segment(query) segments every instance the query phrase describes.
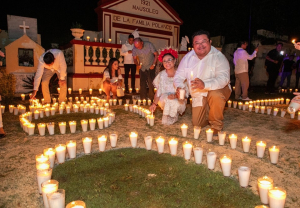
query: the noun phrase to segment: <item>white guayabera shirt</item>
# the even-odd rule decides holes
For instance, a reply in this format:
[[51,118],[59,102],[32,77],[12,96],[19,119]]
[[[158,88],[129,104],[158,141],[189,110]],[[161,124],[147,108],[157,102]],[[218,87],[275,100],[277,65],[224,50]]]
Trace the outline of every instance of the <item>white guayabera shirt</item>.
[[[48,69],[52,71],[53,72],[58,71],[60,75],[60,77],[57,77],[61,80],[65,80],[65,79],[67,75],[67,67],[64,55],[62,51],[58,49],[50,49],[40,56],[39,60],[39,64],[37,70],[34,80],[34,90],[38,90],[42,77],[44,70],[44,68]],[[43,59],[44,55],[48,52],[51,52],[54,56],[55,59],[51,69],[49,69],[47,65],[44,63]]]
[[[176,88],[184,88],[184,81],[187,80],[189,87],[190,93],[193,99],[192,105],[193,107],[202,106],[202,101],[203,97],[207,97],[208,91],[221,89],[228,85],[230,89],[230,68],[229,63],[225,56],[222,53],[212,46],[211,45],[211,50],[201,61],[193,50],[187,53],[181,61],[174,77],[174,84]],[[201,90],[199,89],[191,90],[191,72],[193,72],[193,79],[199,78],[204,82],[205,88]]]
[[235,74],[239,74],[241,73],[248,72],[248,60],[251,60],[256,57],[256,51],[254,51],[252,55],[250,55],[242,48],[236,48],[238,49],[234,52],[234,56],[233,61],[235,65]]

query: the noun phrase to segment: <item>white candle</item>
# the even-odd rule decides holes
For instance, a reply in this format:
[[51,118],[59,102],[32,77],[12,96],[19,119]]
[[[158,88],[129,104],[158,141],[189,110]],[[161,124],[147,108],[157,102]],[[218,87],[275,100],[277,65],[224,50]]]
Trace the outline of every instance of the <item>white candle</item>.
[[99,89],[99,94],[102,94],[102,89]]
[[98,118],[97,120],[99,129],[103,129],[103,119],[102,118]]
[[67,133],[66,132],[66,122],[59,122],[60,133],[63,134]]
[[42,191],[44,206],[46,208],[50,208],[47,198],[46,194],[52,193],[57,191],[58,189],[58,183],[59,185],[58,181],[54,180],[48,180],[44,182],[43,182],[41,186],[42,187]]
[[176,154],[177,156],[177,151],[178,141],[173,138],[170,140],[169,141],[170,154],[175,156]]
[[117,99],[113,99],[113,105],[115,106],[117,103]]
[[290,99],[287,98],[286,101],[286,105],[289,105]]
[[114,133],[111,133],[110,136],[110,140],[111,146],[112,148],[116,147],[118,135],[115,131]]
[[222,166],[222,171],[224,176],[230,176],[231,174],[231,168],[232,160],[230,156],[228,155],[222,155],[220,158],[221,168]]
[[183,149],[184,155],[185,160],[190,160],[192,151],[193,145],[187,142],[186,141],[183,145]]
[[28,135],[34,135],[35,125],[34,123],[30,123],[30,125],[29,123],[27,127],[28,129]]
[[68,153],[70,159],[76,158],[76,141],[71,140],[67,142],[66,145]]
[[90,119],[89,120],[90,130],[93,130],[91,131],[95,130],[96,119],[92,119],[94,118]]
[[238,102],[238,108],[241,110],[243,106],[243,103],[242,102]]
[[276,164],[278,163],[279,153],[280,149],[279,151],[279,147],[275,146],[273,146],[269,148],[270,158],[270,160],[272,164]]
[[282,108],[281,109],[281,117],[284,117],[286,113],[286,110]]
[[54,122],[51,122],[47,123],[47,128],[50,135],[54,135],[54,130],[55,126]]
[[139,93],[139,88],[136,88],[136,93]]
[[57,208],[65,208],[65,190],[63,189],[58,189],[56,192],[50,193],[47,194],[47,197],[50,208],[54,207]]
[[87,124],[88,126],[88,120],[81,120],[82,131],[85,132],[87,131],[87,126],[88,128]]
[[79,88],[79,94],[82,94],[82,90],[83,89]]
[[258,113],[259,111],[259,106],[257,104],[255,107],[255,113]]
[[65,162],[66,149],[66,145],[62,144],[59,144],[55,146],[56,158],[57,156],[58,163],[60,163],[60,164]]
[[209,142],[209,143],[213,141],[213,130],[211,129],[207,129],[206,132],[207,142]]
[[158,152],[159,154],[164,153],[164,140],[165,142],[164,138],[162,138],[161,136],[157,138],[156,141],[157,146],[158,150]]
[[50,167],[49,169],[39,170],[37,170],[37,180],[39,193],[42,194],[42,189],[41,184],[46,181],[51,179],[52,174],[52,170]]
[[251,139],[246,136],[246,137],[242,139],[243,151],[245,152],[249,152],[250,151],[250,147]]
[[233,101],[233,107],[236,108],[237,108],[237,101]]
[[[18,107],[14,107],[14,115],[18,115]],[[4,109],[2,105],[1,108],[2,113],[4,113]],[[5,106],[4,105],[4,107],[5,107]]]
[[201,133],[201,127],[195,126],[194,127],[194,139],[199,139],[200,131]]
[[121,104],[122,106],[122,99],[119,99],[118,101],[120,106]]
[[66,208],[86,208],[86,206],[84,202],[82,201],[74,201],[70,202],[69,204],[67,204]]
[[144,138],[146,150],[151,150],[152,148],[152,140],[153,140],[152,136],[148,136],[144,137]]
[[57,92],[60,93],[60,88],[57,88]]
[[50,161],[46,161],[42,163],[36,163],[36,169],[39,170],[45,170],[50,168]]
[[149,98],[148,101],[147,100],[149,107],[151,104],[151,100]]
[[218,133],[219,141],[219,145],[221,145],[221,146],[225,144],[226,132],[224,131],[219,131]]
[[248,187],[249,183],[250,174],[251,170],[249,167],[245,166],[240,166],[238,170],[238,172],[239,182],[241,187]]
[[261,110],[261,114],[264,114],[265,108],[265,106],[261,106],[260,108]]
[[21,94],[21,98],[23,102],[25,99],[25,94]]
[[125,111],[128,111],[128,106],[130,105],[126,104],[123,106],[125,107]]
[[129,88],[129,93],[132,93],[132,88]]
[[50,148],[46,148],[48,149],[44,149],[43,154],[44,152],[44,155],[48,156],[50,164],[50,168],[53,168],[54,167],[55,157],[55,153],[56,155],[55,150],[56,149]]
[[202,163],[203,153],[203,148],[201,147],[194,147],[193,149],[195,161],[196,164],[200,164]]
[[249,105],[249,112],[252,112],[253,106],[254,105]]
[[44,109],[40,109],[40,118],[43,118],[44,116]]
[[179,98],[180,100],[184,100],[185,96],[185,89],[180,88],[179,91]]
[[227,104],[228,102],[228,107],[231,108],[232,106],[232,102],[233,101],[229,100],[228,100]]
[[76,121],[69,121],[70,132],[73,133],[77,132],[76,131]]
[[130,138],[131,146],[134,148],[138,147],[137,146],[137,142],[138,134],[135,132],[131,132],[129,136]]
[[103,135],[99,137],[98,138],[99,151],[101,152],[105,151],[107,139],[105,135]]
[[229,134],[229,138],[230,144],[232,149],[236,149],[237,141],[237,136],[235,134],[231,134],[230,136]]
[[104,117],[103,119],[104,123],[104,127],[107,128],[109,125],[109,117]]
[[56,111],[56,108],[55,107],[51,107],[51,115],[54,116]]
[[269,189],[268,193],[269,201],[270,208],[284,208],[285,204],[286,196],[286,191],[280,188],[276,187]]
[[154,117],[153,113],[151,116],[150,114],[149,121],[150,126],[154,126],[155,115]]
[[211,151],[210,149],[209,152],[208,150],[206,157],[207,155],[207,161],[208,169],[213,170],[215,167],[216,157],[217,157],[216,153]]
[[45,129],[46,125],[44,123],[40,123],[38,124],[37,124],[39,132],[40,135],[43,136],[45,135]]
[[278,108],[274,108],[273,112],[273,116],[276,116],[279,110]]
[[14,105],[9,105],[9,112],[12,113],[14,112]]
[[266,146],[266,142],[262,141],[258,141],[256,144],[257,150],[257,157],[259,158],[263,158]]
[[89,154],[91,153],[92,139],[91,137],[84,137],[86,138],[82,138],[83,143],[84,151],[85,154]]
[[72,93],[72,89],[70,88],[68,88],[68,93],[71,94]]
[[270,177],[264,176],[265,177],[258,178],[258,188],[261,201],[263,204],[267,204],[269,203],[268,196],[268,190],[272,188],[273,188],[273,181]]
[[181,126],[182,136],[185,137],[187,136],[187,132],[188,126],[185,124],[184,124]]

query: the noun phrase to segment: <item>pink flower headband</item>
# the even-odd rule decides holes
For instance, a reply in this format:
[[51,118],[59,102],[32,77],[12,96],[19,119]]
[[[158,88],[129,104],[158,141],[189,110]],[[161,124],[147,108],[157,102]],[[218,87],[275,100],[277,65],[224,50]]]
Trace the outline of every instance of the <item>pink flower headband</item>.
[[163,62],[163,57],[164,55],[169,53],[170,54],[175,58],[177,59],[178,58],[178,54],[176,50],[174,50],[171,48],[167,49],[164,49],[163,52],[162,50],[158,57],[158,60],[161,62]]

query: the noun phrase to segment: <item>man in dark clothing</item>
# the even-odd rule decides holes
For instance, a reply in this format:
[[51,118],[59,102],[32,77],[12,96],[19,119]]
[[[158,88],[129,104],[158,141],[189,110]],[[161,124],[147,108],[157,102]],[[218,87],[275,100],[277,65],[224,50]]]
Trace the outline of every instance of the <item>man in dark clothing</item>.
[[287,88],[291,87],[290,86],[290,83],[292,72],[295,67],[295,62],[293,61],[294,57],[294,55],[290,55],[289,58],[289,59],[284,60],[283,63],[281,70],[282,73],[280,85],[281,88],[283,84],[286,78],[287,78]]
[[300,59],[299,59],[296,64],[296,83],[295,88],[298,89],[298,85],[300,76]]
[[276,48],[268,52],[265,63],[269,77],[267,84],[266,94],[273,93],[274,93],[274,88],[275,84],[279,71],[280,68],[282,64],[282,60],[283,58],[280,54],[283,44],[282,43],[278,43],[276,46]]

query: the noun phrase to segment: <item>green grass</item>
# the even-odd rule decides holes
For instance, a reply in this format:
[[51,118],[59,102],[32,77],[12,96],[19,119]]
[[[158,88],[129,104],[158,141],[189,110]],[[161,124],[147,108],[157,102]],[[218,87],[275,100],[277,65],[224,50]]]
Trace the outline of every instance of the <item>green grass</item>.
[[[213,207],[232,208],[236,207],[251,208],[260,203],[259,197],[251,192],[249,189],[240,188],[238,183],[235,179],[223,176],[221,172],[215,172],[208,170],[204,165],[197,165],[192,162],[186,162],[182,157],[175,157],[168,154],[159,154],[154,151],[147,151],[143,149],[134,149],[128,148],[98,153],[81,157],[77,159],[69,161],[54,168],[53,173],[53,179],[59,180],[59,188],[66,190],[66,203],[75,200],[84,200],[88,208],[107,207]],[[147,174],[154,174],[157,176],[151,177]]]

